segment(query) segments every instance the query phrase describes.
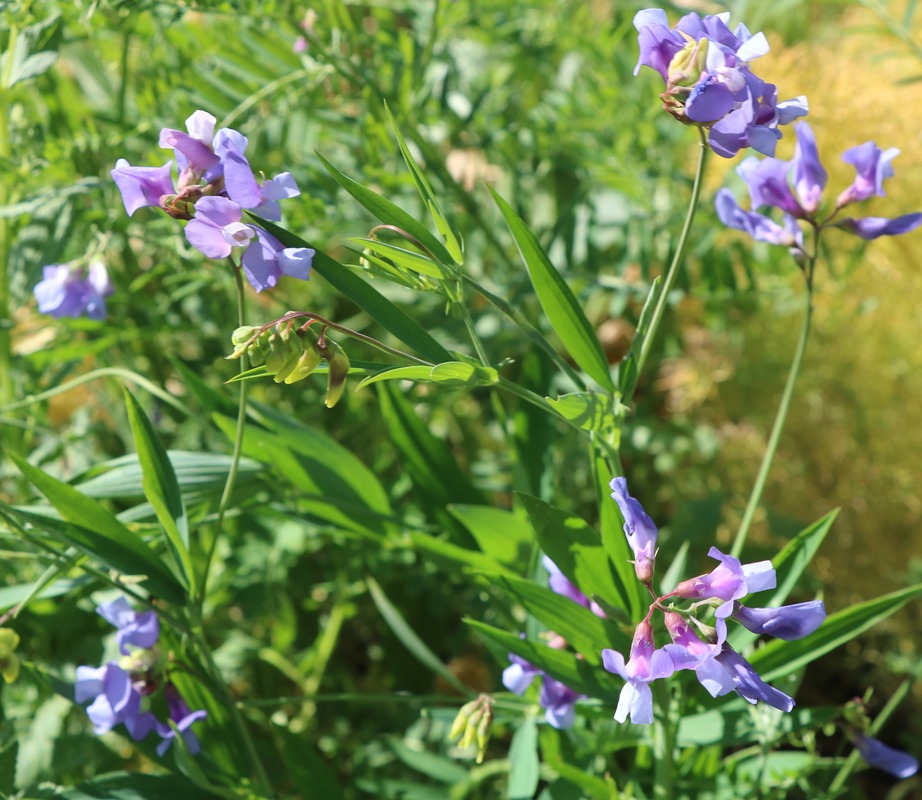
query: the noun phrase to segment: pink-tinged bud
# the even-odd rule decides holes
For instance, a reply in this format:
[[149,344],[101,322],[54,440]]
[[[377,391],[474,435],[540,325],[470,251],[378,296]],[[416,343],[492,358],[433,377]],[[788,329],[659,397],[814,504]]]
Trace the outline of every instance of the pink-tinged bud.
[[635,571],[635,575],[641,583],[648,586],[652,584],[654,572],[655,563],[654,559],[649,557],[644,554],[640,554],[634,561]]
[[654,643],[653,631],[652,626],[648,620],[643,619],[636,627],[632,642],[631,651],[632,655],[635,653],[653,649]]
[[670,636],[674,642],[681,643],[684,638],[688,636],[690,629],[685,617],[679,613],[673,612],[669,612],[665,614],[665,624]]

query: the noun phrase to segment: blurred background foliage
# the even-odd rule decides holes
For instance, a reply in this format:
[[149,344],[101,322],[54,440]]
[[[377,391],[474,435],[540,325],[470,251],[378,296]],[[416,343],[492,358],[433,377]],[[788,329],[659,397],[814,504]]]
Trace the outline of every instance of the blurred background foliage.
[[[385,117],[385,100],[464,242],[466,269],[540,325],[540,308],[484,185],[491,184],[526,218],[582,301],[613,363],[623,356],[651,279],[667,264],[689,194],[696,136],[659,110],[659,79],[646,71],[632,78],[637,51],[632,16],[647,3],[601,0],[316,2],[35,2],[3,3],[0,42],[27,41],[27,53],[53,53],[18,77],[11,57],[3,62],[0,201],[0,257],[9,283],[0,310],[14,325],[0,331],[3,407],[101,367],[131,369],[171,394],[180,408],[149,397],[160,435],[172,449],[226,453],[230,444],[208,415],[234,412],[229,352],[233,280],[189,248],[173,220],[146,208],[128,220],[108,173],[119,156],[136,165],[163,164],[157,133],[202,107],[249,137],[249,160],[268,175],[291,170],[304,194],[286,207],[286,226],[345,263],[360,263],[347,239],[367,235],[374,222],[332,181],[314,151],[419,217],[424,214]],[[312,517],[283,471],[256,471],[244,486],[207,621],[222,665],[240,696],[329,695],[252,708],[284,738],[308,734],[348,798],[374,791],[371,776],[396,775],[413,758],[380,733],[403,730],[410,745],[444,736],[445,722],[385,693],[449,691],[399,643],[366,589],[369,574],[450,669],[475,689],[498,689],[499,664],[459,621],[464,616],[516,627],[515,611],[489,590],[398,534],[381,539]],[[832,232],[806,367],[753,540],[756,551],[775,552],[786,537],[837,505],[842,508],[814,575],[831,609],[922,579],[919,466],[922,443],[922,330],[919,233],[883,240],[867,251]],[[633,491],[664,529],[660,547],[730,541],[758,467],[800,321],[800,277],[787,257],[720,228],[707,200],[726,180],[739,189],[730,164],[714,157],[703,208],[653,371],[640,385],[623,452]],[[363,389],[327,411],[319,379],[293,388],[253,383],[254,399],[326,432],[379,478],[401,523],[461,540],[467,532],[438,509],[491,497],[508,508],[513,488],[528,491],[594,519],[594,486],[584,443],[509,400],[502,409],[484,392],[414,389],[403,396]],[[766,32],[773,49],[758,65],[784,99],[805,93],[833,192],[851,180],[837,154],[868,139],[902,149],[888,196],[869,212],[892,215],[922,208],[922,30],[913,25],[914,2],[728,2],[732,20]],[[2,411],[3,447],[27,454],[68,480],[132,449],[115,379],[96,379],[49,400]],[[45,777],[65,782],[121,765],[131,750],[118,736],[92,737],[81,711],[22,682],[3,689],[3,732],[57,737],[54,754],[19,755],[17,785]],[[900,672],[918,671],[920,612],[909,606],[888,626],[812,668],[803,691],[819,702],[838,703],[872,683],[885,697]],[[29,659],[55,664],[98,663],[103,627],[79,589],[65,598],[36,601],[18,621]],[[50,320],[37,314],[31,292],[44,265],[87,256],[103,258],[116,286],[106,323]],[[501,316],[471,297],[476,326],[494,363],[512,359],[504,374],[546,395],[568,391]],[[317,279],[250,298],[250,322],[305,309],[386,338],[358,308]],[[394,433],[395,415],[403,406],[475,483],[440,496]],[[462,320],[445,314],[445,300],[378,281],[374,284],[451,347],[469,352]],[[11,555],[20,544],[5,540],[0,579],[11,586],[37,577],[40,565]],[[0,466],[0,492],[12,503],[28,497],[6,460]],[[720,11],[716,3],[664,4],[671,13]],[[787,134],[778,155],[790,157],[794,138]],[[501,433],[508,413],[514,449]],[[352,342],[353,359],[373,357]]]

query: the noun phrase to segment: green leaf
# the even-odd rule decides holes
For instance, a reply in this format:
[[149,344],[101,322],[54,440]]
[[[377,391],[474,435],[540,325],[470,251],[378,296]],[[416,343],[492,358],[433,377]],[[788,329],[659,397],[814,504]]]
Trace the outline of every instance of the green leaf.
[[[385,329],[429,361],[436,363],[452,360],[452,355],[413,319],[353,272],[316,248],[312,261],[313,271],[357,305]],[[287,247],[312,247],[308,242],[269,221],[254,217],[264,227]]]
[[452,760],[424,750],[412,749],[399,739],[390,735],[387,739],[388,745],[402,762],[414,770],[445,784],[455,785],[467,779],[469,771]]
[[539,734],[543,761],[549,766],[563,779],[582,789],[591,800],[617,800],[619,795],[610,775],[606,775],[605,779],[596,776],[572,763],[570,758],[565,757],[561,748],[562,740],[567,734],[548,725],[541,727]]
[[351,238],[350,241],[370,250],[379,256],[388,259],[403,269],[414,271],[422,275],[439,279],[444,277],[445,270],[436,262],[424,255],[386,243],[378,239],[360,238]]
[[630,637],[613,624],[596,616],[592,611],[573,601],[531,581],[511,576],[497,576],[494,581],[515,597],[527,611],[556,633],[564,637],[589,663],[597,665],[601,663],[601,650],[611,648],[625,652],[629,650],[631,642]]
[[640,316],[630,351],[620,366],[619,371],[619,388],[622,396],[628,403],[632,397],[639,377],[637,367],[637,360],[648,332],[654,307],[658,298],[661,287],[662,278],[657,275],[651,286]]
[[555,268],[532,232],[512,208],[491,188],[491,192],[511,231],[527,269],[534,289],[551,325],[572,357],[581,368],[602,387],[612,393],[615,388],[603,350],[590,324],[569,287]]
[[460,564],[472,571],[480,573],[492,573],[509,572],[504,567],[487,554],[460,546],[449,541],[418,531],[413,531],[408,534],[412,544],[419,549],[424,550],[433,556],[446,560],[455,564]]
[[749,660],[766,682],[784,676],[801,668],[828,652],[851,640],[893,614],[911,600],[922,595],[922,584],[918,584],[899,591],[851,606],[829,617],[817,631],[801,640],[787,642],[775,640],[749,656]]
[[385,224],[390,225],[408,234],[416,240],[440,262],[445,265],[452,265],[456,263],[448,250],[429,229],[415,219],[408,213],[386,198],[345,175],[318,153],[318,158],[335,180],[375,217]]
[[205,800],[219,796],[206,791],[178,775],[151,775],[135,772],[131,773],[119,772],[96,777],[89,781],[72,788],[62,788],[53,796],[58,800],[99,800],[103,798],[110,800]]
[[565,511],[554,507],[535,497],[520,493],[519,497],[531,521],[540,547],[565,575],[587,596],[597,595],[614,607],[629,609],[628,600],[629,596],[618,573],[614,570],[601,540],[585,521]]
[[534,717],[529,715],[525,717],[513,735],[509,751],[510,768],[507,792],[508,800],[532,800],[539,782],[540,772],[540,763],[538,753],[538,732]]
[[387,380],[408,380],[441,383],[450,386],[473,386],[494,385],[498,380],[498,373],[494,368],[481,366],[459,361],[451,361],[431,366],[415,366],[395,367],[377,372],[361,381],[357,388]]
[[576,656],[568,651],[555,649],[543,644],[520,638],[517,634],[510,633],[472,619],[464,619],[465,623],[487,638],[501,645],[504,650],[514,653],[579,693],[611,703],[617,702],[623,682],[618,678]]
[[767,606],[773,607],[782,605],[790,594],[798,580],[817,552],[838,514],[837,508],[802,531],[790,541],[772,561],[777,574],[777,587]]
[[451,230],[428,181],[416,162],[406,143],[398,125],[390,110],[388,105],[385,101],[385,111],[398,142],[401,153],[417,187],[418,192],[430,213],[437,228],[445,240],[446,246],[457,265],[462,263],[462,255],[459,242]]
[[[550,406],[562,417],[581,429],[597,433],[611,440],[611,435],[619,425],[618,420],[613,411],[611,398],[596,392],[581,392],[562,395],[555,399],[550,397],[546,398]],[[614,444],[617,448],[617,439]]]
[[152,506],[165,533],[167,544],[184,573],[186,583],[190,586],[190,592],[195,595],[195,575],[189,551],[189,532],[188,521],[177,479],[166,451],[156,434],[147,416],[131,393],[124,389],[128,417],[134,437],[137,453],[143,476],[142,483],[145,496]]
[[469,695],[472,691],[461,682],[458,678],[435,654],[416,633],[386,596],[378,583],[368,574],[366,580],[372,599],[394,634],[417,659],[436,674],[440,676],[464,695]]
[[449,513],[459,521],[472,535],[483,552],[503,564],[517,564],[524,560],[524,552],[533,543],[534,532],[527,520],[513,512],[491,506],[477,505],[451,504],[448,508]]
[[44,494],[65,520],[71,521],[73,525],[19,511],[6,505],[8,512],[29,522],[91,555],[102,563],[123,574],[146,576],[145,583],[150,592],[174,603],[184,603],[187,594],[182,584],[157,555],[140,539],[97,502],[33,466],[14,453],[9,454],[23,474]]

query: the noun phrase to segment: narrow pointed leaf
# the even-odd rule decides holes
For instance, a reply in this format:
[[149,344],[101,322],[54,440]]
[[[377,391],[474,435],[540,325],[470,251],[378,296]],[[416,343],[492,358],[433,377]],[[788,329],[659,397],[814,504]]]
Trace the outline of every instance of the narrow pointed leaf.
[[166,535],[167,545],[185,574],[186,581],[194,595],[195,576],[189,551],[189,533],[188,520],[176,476],[166,451],[156,434],[148,418],[132,394],[126,388],[124,392],[129,421],[134,436],[138,459],[142,470],[142,484],[146,498],[151,505]]
[[661,279],[659,276],[654,279],[641,313],[630,351],[619,368],[619,388],[625,403],[629,403],[637,384],[638,376],[637,361],[648,331],[652,315],[661,287]]
[[592,327],[577,300],[544,251],[533,233],[507,202],[494,191],[489,189],[501,211],[517,245],[540,303],[551,325],[574,360],[592,379],[609,392],[615,389],[605,355]]

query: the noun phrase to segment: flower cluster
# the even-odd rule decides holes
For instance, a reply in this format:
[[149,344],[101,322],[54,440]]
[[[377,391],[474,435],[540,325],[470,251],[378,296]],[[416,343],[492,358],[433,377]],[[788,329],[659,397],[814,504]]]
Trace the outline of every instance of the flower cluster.
[[[117,628],[116,639],[122,658],[109,662],[98,668],[79,666],[76,671],[75,698],[79,704],[92,700],[86,711],[97,735],[105,733],[122,723],[135,741],[140,741],[153,731],[162,738],[156,752],[162,756],[169,747],[177,732],[181,734],[190,753],[198,753],[200,746],[191,726],[208,715],[204,710],[192,711],[169,679],[156,646],[160,635],[159,620],[154,611],[135,612],[123,596],[97,607],[97,613]],[[161,688],[166,701],[169,722],[163,722],[148,710],[142,710],[143,701]]]
[[[521,657],[510,653],[508,657],[511,663],[503,672],[502,683],[508,690],[518,694],[524,694],[535,678],[540,676],[542,681],[539,697],[539,703],[545,710],[545,717],[548,723],[558,729],[567,728],[573,724],[575,717],[575,703],[584,696],[557,680],[548,675]],[[581,592],[561,571],[548,556],[544,556],[543,564],[549,574],[549,586],[552,591],[589,609],[598,616],[604,618],[604,611]],[[566,639],[553,633],[548,642],[551,647],[562,649],[567,647]]]
[[667,85],[662,97],[665,109],[681,121],[709,129],[708,144],[717,154],[729,158],[748,146],[770,157],[781,134],[777,127],[807,114],[808,106],[804,96],[778,103],[776,86],[762,80],[751,71],[749,63],[768,52],[769,46],[763,33],[752,34],[742,23],[732,32],[727,25],[729,13],[701,17],[695,13],[688,13],[671,29],[663,9],[646,9],[635,14],[634,25],[638,32],[640,54],[635,75],[643,65],[658,71]]
[[[672,591],[654,600],[646,616],[636,627],[628,660],[620,653],[607,648],[602,654],[604,668],[626,680],[614,717],[621,723],[629,717],[635,724],[650,724],[653,718],[651,682],[684,669],[694,670],[699,681],[713,697],[734,691],[750,703],[764,702],[783,711],[790,711],[794,705],[793,699],[763,681],[750,664],[727,644],[727,620],[732,619],[754,633],[771,635],[786,640],[798,639],[815,631],[827,617],[821,600],[774,608],[750,608],[739,603],[746,595],[776,587],[776,574],[769,560],[743,565],[739,560],[712,547],[708,555],[720,562],[710,573],[683,581]],[[617,477],[611,482],[612,494],[625,520],[624,529],[635,558],[635,570],[639,579],[651,590],[655,560],[656,528],[638,501],[629,495],[625,478]],[[661,611],[672,643],[656,649],[651,619],[655,610]],[[693,611],[700,606],[714,608],[714,626],[698,620]],[[688,610],[663,603],[673,598],[695,601]]]
[[126,212],[130,216],[141,207],[158,206],[175,218],[189,220],[184,233],[191,244],[208,258],[224,258],[239,251],[241,266],[249,282],[257,292],[274,287],[283,275],[305,280],[309,278],[314,251],[308,248],[287,248],[263,227],[242,221],[244,209],[274,221],[281,219],[280,200],[297,196],[300,192],[290,173],[282,173],[269,180],[258,181],[244,153],[248,143],[246,137],[232,129],[215,130],[216,118],[199,109],[186,120],[186,132],[165,128],[160,132],[160,147],[172,149],[179,174],[174,186],[171,160],[161,167],[133,167],[124,159],[119,159],[111,174],[121,193]]
[[34,291],[39,311],[57,318],[64,317],[77,317],[85,315],[91,319],[102,320],[106,315],[105,297],[113,292],[106,268],[100,261],[93,261],[87,266],[62,264],[45,266],[43,270],[43,280],[36,285]]
[[[877,217],[839,218],[840,212],[850,204],[864,201],[874,196],[884,196],[883,181],[894,174],[891,162],[900,151],[894,148],[882,150],[872,141],[851,148],[842,155],[842,160],[855,166],[856,176],[852,183],[838,195],[833,209],[825,209],[821,203],[827,180],[827,173],[820,160],[813,131],[807,122],[794,125],[797,142],[793,159],[787,161],[773,158],[761,159],[750,157],[741,162],[736,170],[748,186],[753,211],[741,209],[729,188],[720,190],[715,198],[719,218],[727,226],[744,231],[757,240],[789,247],[797,258],[803,257],[804,241],[800,221],[817,230],[827,227],[838,227],[867,240],[909,232],[922,224],[922,213],[907,214],[893,219]],[[780,224],[755,210],[765,207],[777,208],[783,212],[783,220]]]

